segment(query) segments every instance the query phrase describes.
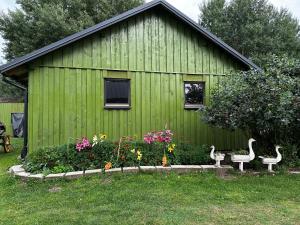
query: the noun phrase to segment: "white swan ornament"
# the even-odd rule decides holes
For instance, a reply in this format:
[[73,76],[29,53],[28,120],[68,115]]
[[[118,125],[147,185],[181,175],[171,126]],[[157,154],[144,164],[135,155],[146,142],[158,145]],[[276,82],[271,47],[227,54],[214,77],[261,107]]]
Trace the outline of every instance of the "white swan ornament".
[[238,162],[239,164],[239,169],[242,173],[244,171],[243,166],[244,163],[248,163],[254,159],[255,158],[255,154],[252,147],[252,143],[256,141],[255,139],[251,138],[251,140],[250,138],[248,142],[249,150],[249,154],[247,155],[238,155],[232,154],[231,157],[231,161],[234,162]]
[[268,171],[271,172],[275,172],[272,170],[272,166],[277,164],[278,163],[282,160],[282,156],[279,151],[279,149],[282,147],[278,146],[275,146],[275,150],[277,154],[277,157],[275,158],[269,158],[260,156],[258,157],[262,159],[262,163],[265,164],[269,165],[268,166]]
[[215,166],[217,167],[221,167],[221,161],[223,161],[225,157],[225,154],[217,153],[215,153],[215,146],[211,146],[211,150],[212,149],[210,153],[210,158],[216,161],[216,162]]

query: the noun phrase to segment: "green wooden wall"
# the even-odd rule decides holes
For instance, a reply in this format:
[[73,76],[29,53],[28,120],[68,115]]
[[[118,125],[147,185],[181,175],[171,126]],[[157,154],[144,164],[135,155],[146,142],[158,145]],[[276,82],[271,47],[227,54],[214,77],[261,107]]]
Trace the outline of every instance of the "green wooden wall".
[[[124,135],[137,135],[140,139],[147,131],[163,129],[166,123],[174,131],[178,140],[193,143],[214,144],[220,148],[228,148],[242,145],[240,134],[226,132],[209,127],[202,123],[198,112],[190,110],[184,110],[184,96],[183,81],[202,81],[206,82],[205,104],[209,104],[210,92],[227,73],[233,70],[244,69],[241,65],[213,44],[204,39],[200,35],[171,16],[153,11],[128,20],[75,43],[46,56],[31,65],[29,80],[29,149],[35,149],[40,146],[56,145],[66,143],[69,138],[78,138],[84,136],[92,137],[96,133],[106,133],[111,140],[115,140]],[[131,110],[104,110],[104,95],[103,82],[105,77],[128,77],[131,81],[131,96],[132,106]]]
[[11,121],[11,113],[20,113],[24,112],[24,103],[0,103],[0,121],[4,123],[6,126],[6,133],[9,135],[13,135],[13,133]]

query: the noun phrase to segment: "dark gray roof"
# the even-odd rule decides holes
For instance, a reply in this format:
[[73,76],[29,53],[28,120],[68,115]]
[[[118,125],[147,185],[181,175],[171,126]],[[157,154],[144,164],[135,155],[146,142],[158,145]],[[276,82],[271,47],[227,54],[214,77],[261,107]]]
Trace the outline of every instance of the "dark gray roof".
[[0,67],[0,72],[2,73],[27,63],[48,53],[67,45],[92,34],[122,21],[130,17],[134,16],[138,14],[146,11],[154,7],[159,5],[176,16],[178,18],[199,32],[204,36],[226,51],[234,57],[246,65],[257,70],[261,70],[258,66],[244,56],[228,45],[220,39],[205,29],[171,5],[164,0],[155,0],[148,3],[133,9],[114,17],[82,31],[74,34],[54,43],[32,52],[24,56],[17,58],[9,63],[5,64]]

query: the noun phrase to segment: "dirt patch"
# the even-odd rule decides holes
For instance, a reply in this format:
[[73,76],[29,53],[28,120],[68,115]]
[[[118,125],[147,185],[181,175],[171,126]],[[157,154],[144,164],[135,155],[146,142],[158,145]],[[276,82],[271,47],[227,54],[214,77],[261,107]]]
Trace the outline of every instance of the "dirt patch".
[[101,185],[108,185],[112,184],[112,179],[109,177],[104,177],[106,178],[102,178],[100,181]]
[[48,190],[50,193],[54,193],[59,192],[63,189],[60,187],[55,186],[51,188]]
[[222,177],[220,177],[220,178],[226,181],[231,181],[236,179],[238,177],[231,175],[226,175]]

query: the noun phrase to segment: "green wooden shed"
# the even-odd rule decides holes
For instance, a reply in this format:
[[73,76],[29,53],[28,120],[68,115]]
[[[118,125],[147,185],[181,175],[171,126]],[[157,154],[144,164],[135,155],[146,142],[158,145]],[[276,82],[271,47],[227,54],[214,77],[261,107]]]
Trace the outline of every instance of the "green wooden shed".
[[51,146],[66,143],[71,138],[78,138],[84,136],[91,137],[95,134],[102,133],[107,134],[109,139],[116,140],[125,135],[136,135],[141,139],[146,132],[163,129],[166,125],[173,130],[178,141],[199,144],[214,144],[219,148],[228,148],[241,146],[243,139],[239,133],[233,133],[209,127],[201,121],[201,117],[197,109],[203,105],[209,104],[211,90],[218,85],[218,81],[232,71],[254,69],[259,69],[256,65],[199,25],[165,1],[157,0],[143,5],[66,38],[15,60],[5,65],[0,68],[1,73],[10,80],[24,86],[28,91],[28,144],[30,151],[42,146]]

